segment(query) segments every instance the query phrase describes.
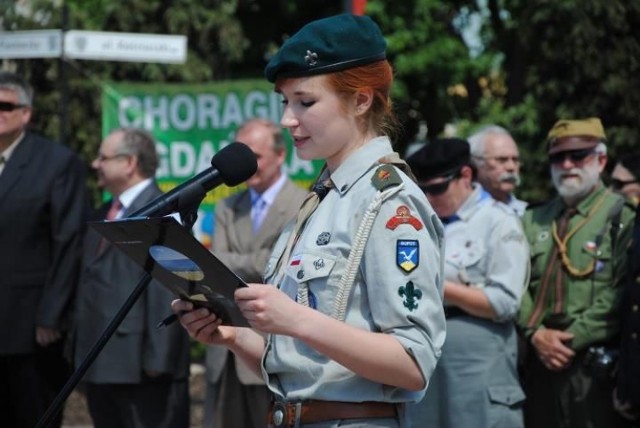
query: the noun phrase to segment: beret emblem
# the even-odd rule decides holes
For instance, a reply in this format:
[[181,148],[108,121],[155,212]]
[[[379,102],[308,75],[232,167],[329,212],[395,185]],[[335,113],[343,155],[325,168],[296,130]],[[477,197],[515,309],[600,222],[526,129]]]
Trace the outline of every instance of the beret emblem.
[[318,57],[317,53],[307,50],[304,59],[306,63],[310,66],[316,66]]

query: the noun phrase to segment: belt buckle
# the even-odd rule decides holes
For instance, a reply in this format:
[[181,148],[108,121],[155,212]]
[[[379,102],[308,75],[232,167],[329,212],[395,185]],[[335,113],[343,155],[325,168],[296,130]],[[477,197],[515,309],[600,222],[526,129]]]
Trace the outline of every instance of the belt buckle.
[[284,428],[287,424],[287,408],[286,403],[280,402],[275,402],[273,406],[272,417],[272,421],[274,428]]
[[271,421],[273,425],[273,428],[298,428],[300,425],[300,419],[302,406],[302,402],[290,403],[277,401],[273,404]]

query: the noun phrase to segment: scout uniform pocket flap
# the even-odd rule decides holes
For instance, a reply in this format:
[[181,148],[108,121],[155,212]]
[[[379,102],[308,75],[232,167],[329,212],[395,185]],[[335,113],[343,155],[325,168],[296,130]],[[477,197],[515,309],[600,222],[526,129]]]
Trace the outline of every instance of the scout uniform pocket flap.
[[511,385],[498,385],[496,386],[490,386],[487,388],[490,400],[493,403],[502,404],[507,406],[511,406],[521,403],[525,398],[525,394],[519,386]]
[[308,252],[306,253],[294,255],[290,260],[286,270],[286,275],[298,283],[307,282],[314,279],[327,277],[331,272],[336,262],[336,257],[325,253],[314,253]]

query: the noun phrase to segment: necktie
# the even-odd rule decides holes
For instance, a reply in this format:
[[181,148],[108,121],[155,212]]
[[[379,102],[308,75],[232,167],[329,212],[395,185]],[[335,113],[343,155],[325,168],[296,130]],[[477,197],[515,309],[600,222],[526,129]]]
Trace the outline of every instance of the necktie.
[[251,213],[253,229],[254,235],[258,232],[264,219],[266,212],[267,202],[260,196],[254,201]]
[[114,198],[108,211],[106,216],[106,220],[113,220],[115,219],[122,208],[122,205],[118,198]]
[[[110,221],[115,219],[122,208],[122,204],[120,202],[118,198],[114,198],[108,211],[105,218],[106,220]],[[104,237],[101,237],[98,243],[96,250],[96,255],[100,254],[105,246],[106,240]]]

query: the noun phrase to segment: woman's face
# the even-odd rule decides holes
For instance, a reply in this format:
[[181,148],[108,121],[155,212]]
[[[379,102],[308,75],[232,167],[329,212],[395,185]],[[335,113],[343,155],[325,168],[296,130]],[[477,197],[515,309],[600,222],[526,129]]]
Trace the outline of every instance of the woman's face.
[[368,139],[358,128],[356,124],[356,97],[347,98],[339,96],[328,84],[325,76],[307,77],[286,79],[278,83],[277,89],[283,96],[284,109],[281,124],[291,134],[298,157],[304,160],[321,159],[325,160],[330,171],[335,171],[348,155],[364,144]]

